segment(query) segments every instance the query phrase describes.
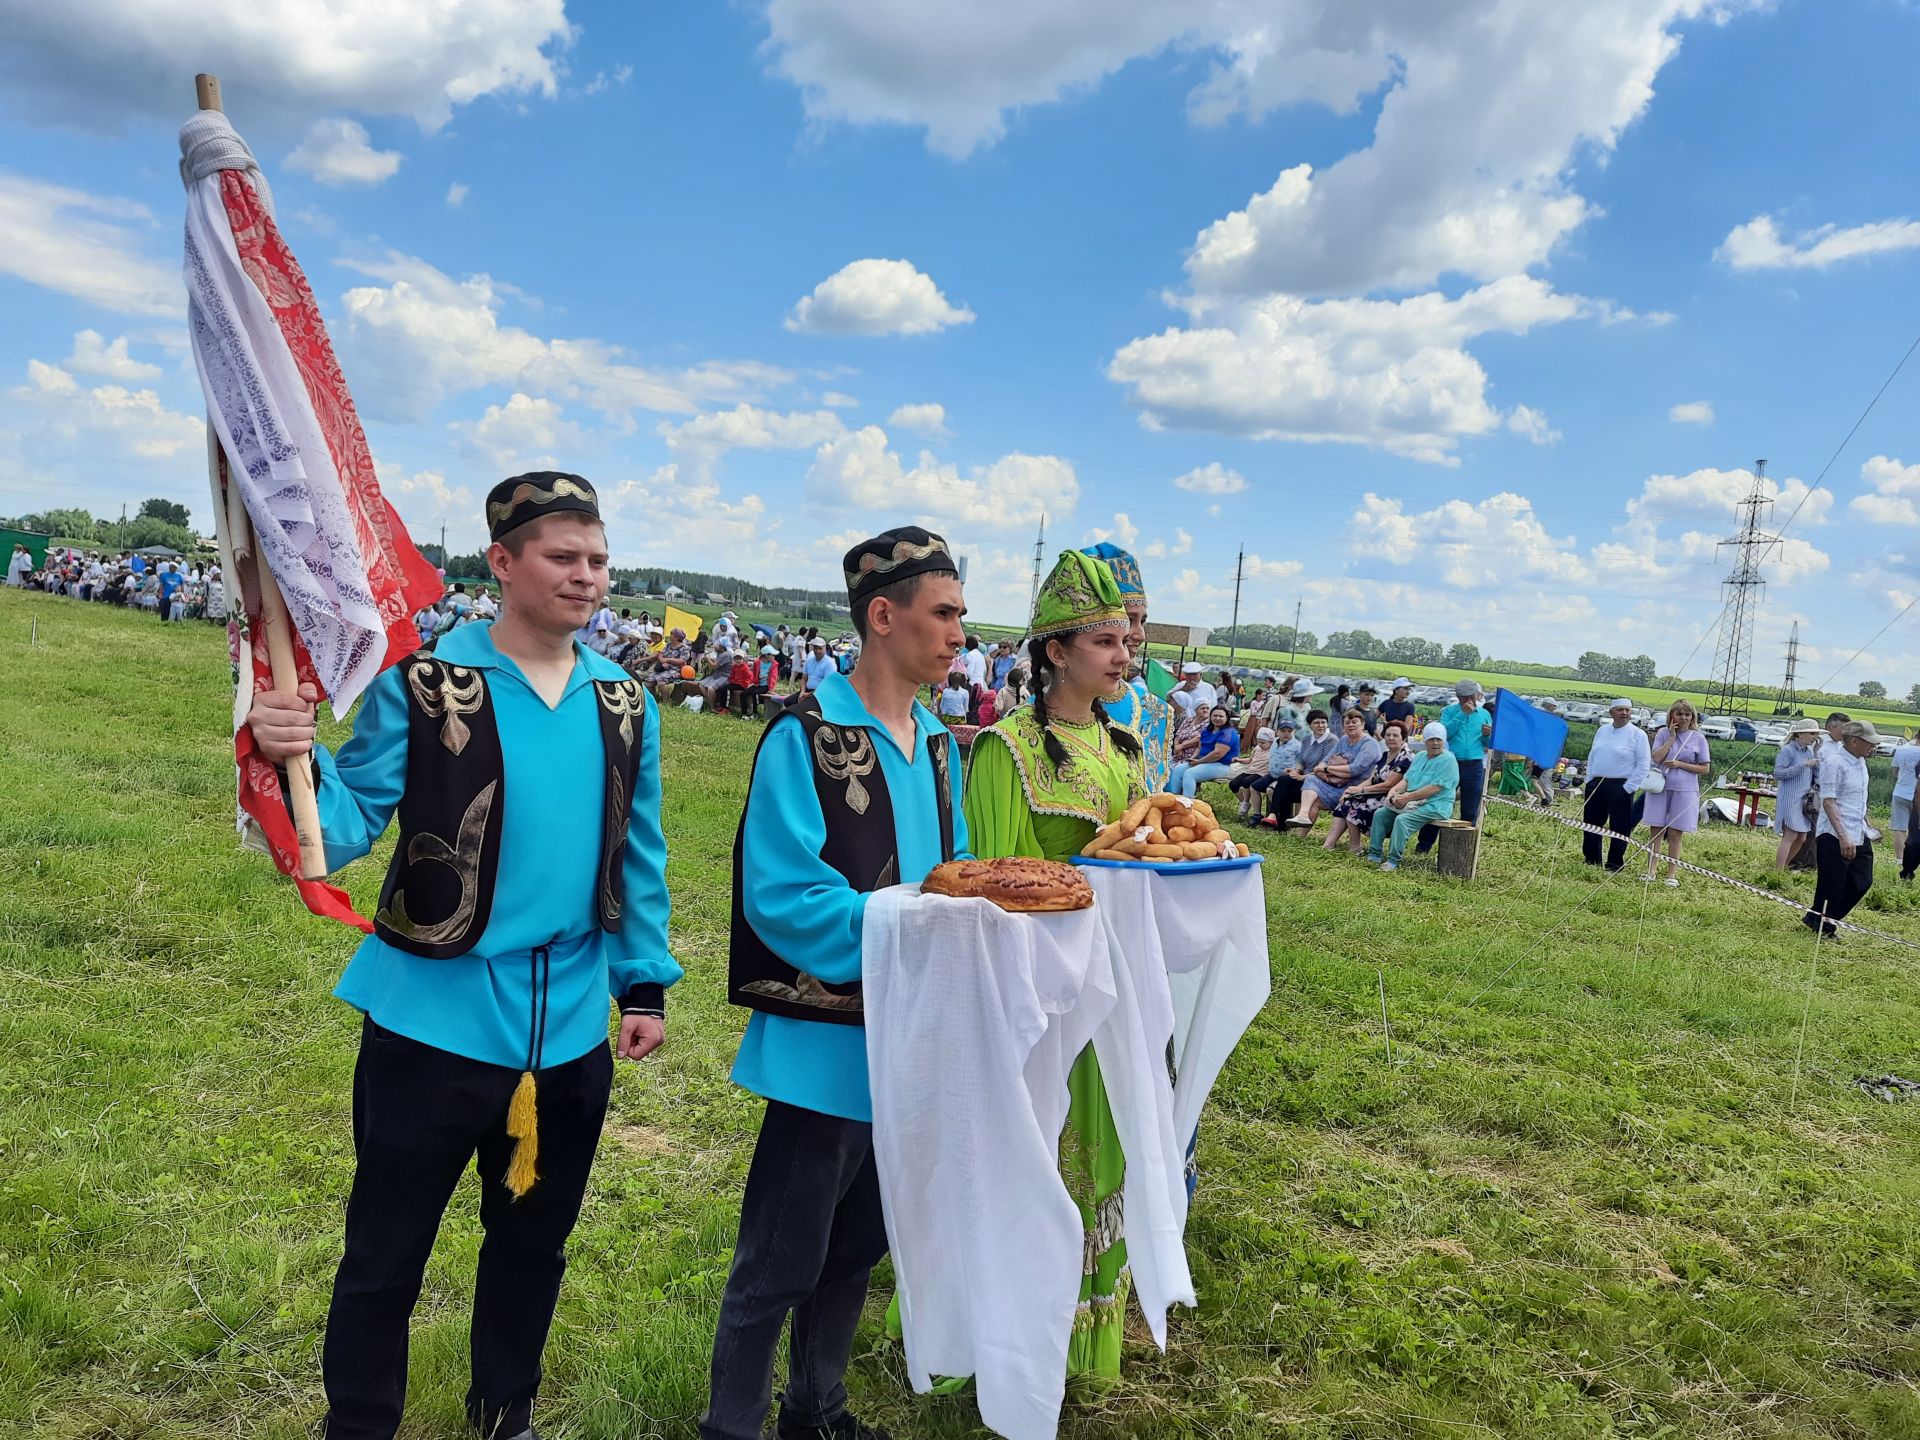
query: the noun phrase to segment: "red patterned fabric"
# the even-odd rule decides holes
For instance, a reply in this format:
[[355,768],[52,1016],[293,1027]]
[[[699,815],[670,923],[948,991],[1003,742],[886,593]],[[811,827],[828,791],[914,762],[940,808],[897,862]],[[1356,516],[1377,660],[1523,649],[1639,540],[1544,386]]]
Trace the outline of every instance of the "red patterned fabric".
[[[327,443],[354,521],[355,536],[389,641],[383,668],[411,654],[420,642],[411,616],[440,597],[440,576],[411,542],[400,519],[379,489],[369,448],[307,280],[249,182],[236,170],[221,174],[222,195],[243,266],[272,309],[299,370]],[[242,724],[235,735],[240,804],[266,842],[275,865],[294,880],[304,903],[313,913],[370,932],[373,926],[353,909],[348,894],[334,885],[299,878],[298,842],[274,766],[256,752],[251,730]],[[255,693],[273,689],[271,666],[263,628],[254,624],[243,642],[237,620],[230,620],[230,642],[237,662],[242,644],[247,644]],[[236,592],[250,617],[260,614],[257,579],[245,566]],[[320,688],[306,649],[296,634],[294,649],[300,681]],[[219,460],[223,491],[227,459]]]
[[387,631],[389,645],[385,665],[403,658],[419,646],[412,615],[441,598],[441,577],[412,544],[401,521],[380,491],[365,436],[306,277],[243,173],[229,170],[221,173],[222,194],[242,265],[273,311],[303,380],[354,518],[357,543]]

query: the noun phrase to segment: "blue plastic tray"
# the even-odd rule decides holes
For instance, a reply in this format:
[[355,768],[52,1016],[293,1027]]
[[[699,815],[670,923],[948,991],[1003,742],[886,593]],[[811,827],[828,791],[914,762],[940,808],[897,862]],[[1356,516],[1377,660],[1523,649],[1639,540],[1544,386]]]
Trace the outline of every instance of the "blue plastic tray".
[[1258,851],[1243,858],[1177,862],[1163,861],[1118,861],[1079,856],[1072,858],[1070,863],[1083,867],[1147,869],[1164,874],[1188,874],[1245,869],[1264,863],[1264,855]]

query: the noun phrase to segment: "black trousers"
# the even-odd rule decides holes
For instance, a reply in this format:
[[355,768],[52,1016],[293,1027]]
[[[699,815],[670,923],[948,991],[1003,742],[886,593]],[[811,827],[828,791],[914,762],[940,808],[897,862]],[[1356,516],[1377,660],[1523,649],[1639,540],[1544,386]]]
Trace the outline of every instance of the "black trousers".
[[774,1358],[789,1311],[792,1319],[788,1384],[782,1398],[782,1420],[801,1426],[829,1424],[846,1410],[844,1378],[868,1288],[870,1271],[888,1251],[870,1125],[769,1100],[746,1184],[734,1257],[720,1311],[710,1372],[710,1404],[698,1427],[702,1440],[757,1440],[770,1407]]
[[479,1254],[470,1340],[469,1418],[488,1436],[515,1437],[527,1429],[541,1376],[540,1362],[565,1268],[564,1245],[577,1219],[608,1102],[613,1057],[605,1044],[568,1063],[543,1069],[537,1075],[539,1181],[515,1201],[503,1181],[513,1142],[505,1130],[508,1105],[521,1071],[456,1056],[385,1030],[368,1019],[364,1025],[352,1096],[356,1168],[346,1219],[346,1246],[334,1287],[323,1350],[323,1378],[328,1401],[327,1440],[390,1440],[400,1424],[406,1388],[408,1325],[439,1223],[455,1185],[477,1153],[484,1240]]
[[1844,919],[1869,891],[1873,877],[1873,852],[1871,842],[1863,839],[1850,860],[1842,854],[1838,837],[1823,833],[1815,838],[1817,876],[1813,902],[1802,922],[1810,928],[1821,928],[1823,915],[1825,932],[1830,935],[1837,929],[1832,922]]
[[[1625,837],[1637,826],[1642,805],[1626,787],[1624,778],[1592,778],[1586,784],[1583,819],[1586,824],[1603,826],[1617,835],[1606,842],[1606,868],[1618,872],[1624,866],[1627,844]],[[1583,856],[1587,864],[1601,864],[1602,841],[1600,836],[1587,832],[1582,839]]]
[[1920,824],[1912,824],[1909,829],[1900,862],[1900,874],[1903,879],[1912,879],[1915,873],[1916,866],[1920,864]]
[[1282,824],[1293,814],[1298,805],[1303,790],[1304,780],[1284,774],[1272,778],[1267,791],[1267,814]]

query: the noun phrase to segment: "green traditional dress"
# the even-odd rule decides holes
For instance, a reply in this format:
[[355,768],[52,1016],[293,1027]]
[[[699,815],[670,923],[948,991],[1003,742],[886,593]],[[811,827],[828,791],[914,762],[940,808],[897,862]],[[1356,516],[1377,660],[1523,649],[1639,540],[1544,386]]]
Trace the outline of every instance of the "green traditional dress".
[[[1078,855],[1099,828],[1120,817],[1141,789],[1139,763],[1114,744],[1113,731],[1096,721],[1078,726],[1054,720],[1048,728],[1067,750],[1066,762],[1057,766],[1045,751],[1045,734],[1032,707],[1027,705],[976,737],[966,805],[970,826],[977,815],[984,830],[971,838],[975,854],[985,857],[1020,855],[1062,860]],[[1084,1231],[1083,1274],[1068,1360],[1068,1374],[1104,1383],[1118,1380],[1129,1282],[1122,1213],[1125,1159],[1094,1051],[1090,1045],[1076,1060],[1069,1074],[1069,1111],[1060,1141],[1059,1164],[1063,1180],[1080,1211]],[[1108,559],[1073,550],[1064,552],[1039,590],[1029,632],[1035,645],[1128,624],[1122,587]]]
[[[980,857],[1025,856],[1062,860],[1078,855],[1099,827],[1118,819],[1141,793],[1139,767],[1097,722],[1077,726],[1053,719],[1052,730],[1069,752],[1070,763],[1062,772],[1045,753],[1038,718],[1029,704],[976,736],[965,792],[965,809],[972,852]],[[1125,1302],[1129,1289],[1121,1205],[1125,1163],[1112,1112],[1092,1046],[1077,1058],[1069,1077],[1070,1106],[1058,1158],[1062,1176],[1080,1211],[1085,1234],[1083,1276],[1067,1373],[1111,1381],[1119,1377]]]

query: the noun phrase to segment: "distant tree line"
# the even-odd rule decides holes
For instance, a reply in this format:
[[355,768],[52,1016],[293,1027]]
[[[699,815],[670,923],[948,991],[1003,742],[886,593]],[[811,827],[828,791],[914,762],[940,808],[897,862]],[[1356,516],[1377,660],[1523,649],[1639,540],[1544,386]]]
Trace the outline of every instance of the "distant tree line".
[[153,545],[164,545],[185,553],[204,547],[190,527],[190,510],[185,504],[157,497],[144,501],[134,517],[125,521],[97,518],[84,508],[57,508],[0,520],[0,525],[43,533],[77,546],[119,550],[131,550]]

